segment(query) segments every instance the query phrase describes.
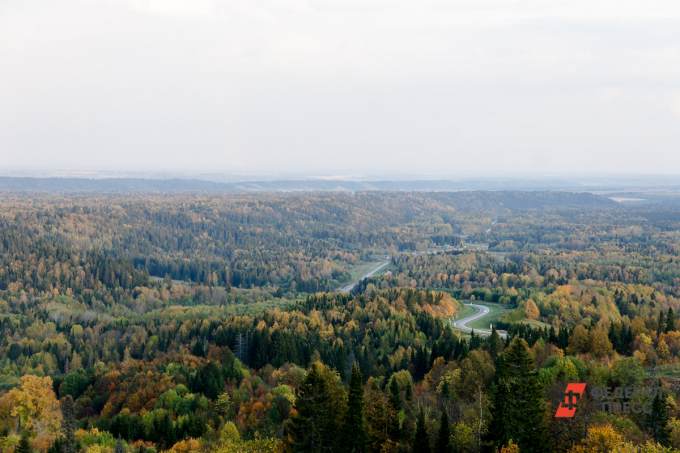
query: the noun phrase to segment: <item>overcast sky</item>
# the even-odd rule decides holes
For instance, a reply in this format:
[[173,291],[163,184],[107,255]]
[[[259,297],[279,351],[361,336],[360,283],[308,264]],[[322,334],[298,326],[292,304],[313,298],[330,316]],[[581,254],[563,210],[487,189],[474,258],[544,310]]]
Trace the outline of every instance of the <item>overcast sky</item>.
[[0,0],[0,170],[120,170],[209,172],[231,174],[382,175],[458,176],[491,174],[680,173],[680,2],[676,0],[460,0]]

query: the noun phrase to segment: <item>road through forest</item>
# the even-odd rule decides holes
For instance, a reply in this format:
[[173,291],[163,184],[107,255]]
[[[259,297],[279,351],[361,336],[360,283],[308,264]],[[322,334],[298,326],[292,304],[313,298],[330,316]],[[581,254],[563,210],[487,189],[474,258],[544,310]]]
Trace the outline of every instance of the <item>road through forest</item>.
[[390,260],[385,260],[375,267],[357,279],[346,285],[340,288],[338,291],[343,292],[349,292],[360,282],[365,279],[373,276],[379,272],[390,264]]
[[[484,317],[489,314],[490,310],[489,308],[483,305],[470,303],[464,305],[469,306],[477,310],[476,312],[471,315],[453,321],[453,326],[458,329],[464,332],[469,333],[474,330],[476,334],[483,336],[487,336],[491,334],[491,330],[487,329],[474,329],[468,326],[468,324]],[[499,335],[503,338],[507,337],[507,333],[503,331],[498,331]]]

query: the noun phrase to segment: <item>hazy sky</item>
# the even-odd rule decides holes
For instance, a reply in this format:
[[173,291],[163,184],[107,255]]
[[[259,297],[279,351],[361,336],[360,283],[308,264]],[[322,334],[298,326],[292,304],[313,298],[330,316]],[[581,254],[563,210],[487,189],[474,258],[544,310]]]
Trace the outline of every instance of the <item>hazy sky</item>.
[[260,174],[419,175],[451,176],[511,173],[680,173],[680,2],[676,0],[461,0],[0,0],[0,169],[189,171]]

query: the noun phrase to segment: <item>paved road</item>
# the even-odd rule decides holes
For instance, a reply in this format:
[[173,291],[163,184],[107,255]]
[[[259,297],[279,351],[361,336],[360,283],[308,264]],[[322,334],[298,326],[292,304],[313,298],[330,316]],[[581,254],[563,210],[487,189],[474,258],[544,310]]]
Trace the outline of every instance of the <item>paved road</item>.
[[[483,305],[470,303],[465,305],[475,308],[477,311],[473,314],[463,318],[453,321],[453,326],[458,329],[464,332],[469,333],[473,330],[481,336],[487,336],[491,335],[491,330],[485,329],[474,329],[468,326],[468,324],[481,318],[489,314],[490,309]],[[499,330],[498,332],[500,337],[505,338],[508,333]]]
[[349,292],[360,282],[365,279],[373,276],[379,272],[390,264],[390,260],[386,260],[362,276],[358,279],[340,288],[338,291],[343,292]]

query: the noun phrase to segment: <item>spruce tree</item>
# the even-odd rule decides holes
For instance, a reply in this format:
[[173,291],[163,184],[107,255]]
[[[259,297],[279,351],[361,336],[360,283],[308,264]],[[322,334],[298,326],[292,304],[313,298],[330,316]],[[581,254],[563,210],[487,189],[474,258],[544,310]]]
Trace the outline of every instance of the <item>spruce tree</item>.
[[669,436],[668,423],[669,417],[668,410],[668,406],[666,402],[665,397],[661,391],[658,391],[652,403],[651,411],[648,416],[647,423],[649,429],[655,440],[663,445],[669,445]]
[[542,452],[546,450],[546,429],[544,421],[545,405],[542,396],[542,392],[526,341],[516,338],[511,343],[508,348],[499,358],[492,394],[493,406],[491,427],[489,431],[497,446],[506,445],[511,439],[519,445],[521,452]]
[[64,436],[61,448],[61,453],[74,453],[79,450],[77,444],[74,433],[76,429],[75,406],[73,399],[71,395],[67,395],[61,400],[62,422],[62,431]]
[[448,416],[445,409],[443,410],[441,415],[439,431],[436,446],[436,453],[451,453],[450,435],[451,435]]
[[393,375],[387,386],[388,400],[396,416],[390,420],[389,435],[393,440],[402,439],[404,436],[402,421],[403,407],[401,395],[401,389],[396,379]]
[[20,442],[15,450],[15,453],[33,453],[33,450],[30,444],[29,437],[27,432],[23,432],[21,436],[21,438]]
[[673,311],[672,308],[669,308],[668,311],[666,318],[666,327],[665,331],[667,332],[675,330],[675,316]]
[[349,387],[348,404],[347,411],[344,423],[344,441],[343,450],[352,453],[359,453],[365,451],[366,443],[366,430],[364,414],[363,387],[363,379],[359,367],[355,361],[352,368]]
[[418,381],[422,379],[428,370],[428,366],[429,360],[427,350],[423,347],[418,347],[415,354],[413,366],[413,376],[416,381]]
[[429,439],[425,424],[425,417],[422,408],[421,409],[418,416],[415,435],[412,449],[413,453],[430,453]]
[[657,335],[659,335],[664,332],[666,331],[667,326],[663,311],[661,311],[658,318],[657,325]]
[[166,411],[153,420],[153,427],[155,438],[163,447],[168,448],[174,444],[176,439],[175,427],[174,426],[173,421],[169,413]]
[[390,402],[396,411],[400,411],[402,407],[400,390],[399,385],[394,377],[390,381],[389,386]]
[[343,419],[345,412],[345,399],[344,391],[337,375],[325,367],[322,363],[317,361],[313,363],[305,379],[299,389],[295,405],[297,414],[290,419],[286,427],[286,434],[288,446],[291,451],[312,453],[333,451],[339,448],[341,443],[339,437],[340,427],[338,421]]
[[502,352],[503,344],[501,339],[495,327],[493,327],[492,332],[487,342],[488,347],[488,351],[492,358],[496,359],[498,355]]

